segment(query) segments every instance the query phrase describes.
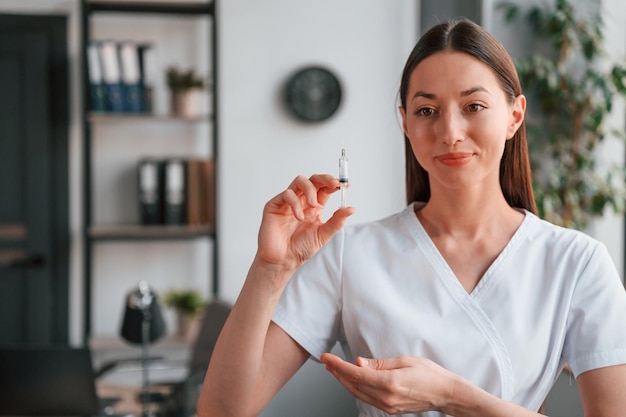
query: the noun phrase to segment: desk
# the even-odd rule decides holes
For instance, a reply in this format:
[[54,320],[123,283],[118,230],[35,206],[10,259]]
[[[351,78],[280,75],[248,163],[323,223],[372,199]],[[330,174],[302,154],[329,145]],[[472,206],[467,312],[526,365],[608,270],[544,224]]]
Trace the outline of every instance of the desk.
[[[96,389],[98,397],[102,399],[115,398],[121,398],[106,409],[106,414],[126,415],[141,417],[143,413],[143,406],[141,398],[143,384],[142,351],[141,346],[130,344],[117,337],[107,337],[105,338],[92,338],[89,343],[92,352],[94,368],[98,371],[111,362],[117,365],[100,375],[96,382]],[[168,336],[149,346],[148,356],[161,358],[148,364],[148,378],[151,393],[157,393],[169,398],[175,384],[186,380],[189,373],[188,365],[191,349],[190,343],[172,336]],[[151,403],[148,411],[157,415],[163,410],[164,405],[157,403]]]
[[[114,385],[103,383],[97,383],[96,388],[97,394],[99,398],[121,398],[105,410],[106,414],[131,415],[142,417],[143,409],[140,396],[143,390],[139,387]],[[171,393],[171,387],[155,385],[151,387],[150,392],[162,394],[166,396]],[[150,404],[149,412],[157,414],[160,410],[159,404]]]
[[[116,386],[136,386],[141,387],[143,383],[141,369],[141,361],[142,351],[141,346],[130,344],[117,337],[110,337],[106,338],[92,338],[89,343],[92,354],[94,370],[98,371],[106,364],[117,362],[124,362],[130,359],[134,362],[120,365],[100,377],[98,382]],[[172,336],[168,336],[149,346],[149,356],[163,358],[161,362],[151,365],[149,369],[149,380],[151,384],[168,383],[182,381],[187,377],[189,360],[191,352],[191,345],[187,342]]]

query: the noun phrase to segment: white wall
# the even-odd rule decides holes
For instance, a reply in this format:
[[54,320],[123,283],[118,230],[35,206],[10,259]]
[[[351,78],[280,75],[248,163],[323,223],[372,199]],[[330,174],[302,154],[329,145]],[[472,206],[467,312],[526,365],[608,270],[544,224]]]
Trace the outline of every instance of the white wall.
[[[256,236],[264,203],[284,188],[298,174],[330,173],[336,175],[340,149],[345,146],[350,162],[351,187],[347,199],[358,211],[349,222],[359,222],[384,216],[404,206],[403,149],[402,133],[396,114],[396,97],[402,66],[414,42],[418,16],[414,1],[356,0],[319,0],[314,2],[282,0],[257,1],[249,0],[220,1],[219,17],[220,25],[220,117],[219,214],[221,296],[231,300],[236,298],[256,249]],[[339,111],[328,121],[313,125],[305,125],[290,118],[281,105],[280,90],[287,77],[295,70],[307,64],[321,64],[333,70],[341,80],[345,95]],[[331,201],[329,207],[337,207],[337,201]]]

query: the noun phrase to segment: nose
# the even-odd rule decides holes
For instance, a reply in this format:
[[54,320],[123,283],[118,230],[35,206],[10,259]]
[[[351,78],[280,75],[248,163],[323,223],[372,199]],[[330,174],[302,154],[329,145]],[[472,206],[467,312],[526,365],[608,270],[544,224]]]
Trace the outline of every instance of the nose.
[[436,133],[439,140],[444,144],[448,146],[453,146],[464,140],[464,120],[461,114],[454,109],[449,109],[442,112],[436,124]]

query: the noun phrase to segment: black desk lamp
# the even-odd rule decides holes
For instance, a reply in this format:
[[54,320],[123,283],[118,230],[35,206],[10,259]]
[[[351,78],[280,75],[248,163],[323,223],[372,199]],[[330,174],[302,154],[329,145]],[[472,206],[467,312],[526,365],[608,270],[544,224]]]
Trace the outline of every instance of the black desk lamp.
[[142,369],[143,389],[142,394],[143,416],[148,417],[151,415],[148,408],[150,399],[149,386],[148,366],[149,358],[148,353],[149,349],[149,345],[157,340],[165,334],[165,324],[161,312],[156,293],[151,289],[145,281],[141,281],[136,289],[132,290],[126,297],[125,311],[121,331],[121,336],[127,341],[131,343],[142,345]]

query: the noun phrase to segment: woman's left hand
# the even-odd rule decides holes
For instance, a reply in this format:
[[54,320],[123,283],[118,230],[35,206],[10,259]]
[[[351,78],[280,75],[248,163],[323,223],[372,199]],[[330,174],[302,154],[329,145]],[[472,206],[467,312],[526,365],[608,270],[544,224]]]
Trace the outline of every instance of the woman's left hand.
[[[471,417],[535,417],[541,414],[495,396],[480,388],[461,377],[429,360],[421,357],[397,357],[381,359],[367,359],[359,357],[356,364],[351,364],[332,354],[326,353],[321,356],[321,360],[342,385],[356,398],[389,414],[405,414],[429,411],[440,411],[448,415]],[[616,410],[620,410],[617,391],[613,391],[612,401],[606,400],[612,407],[593,415],[604,416],[614,416]]]
[[445,407],[453,392],[455,375],[442,367],[427,359],[419,357],[399,357],[380,359],[367,359],[359,357],[356,365],[343,360],[335,355],[326,353],[321,356],[321,360],[342,385],[356,398],[380,409],[389,414],[415,413],[434,410],[439,411]]

